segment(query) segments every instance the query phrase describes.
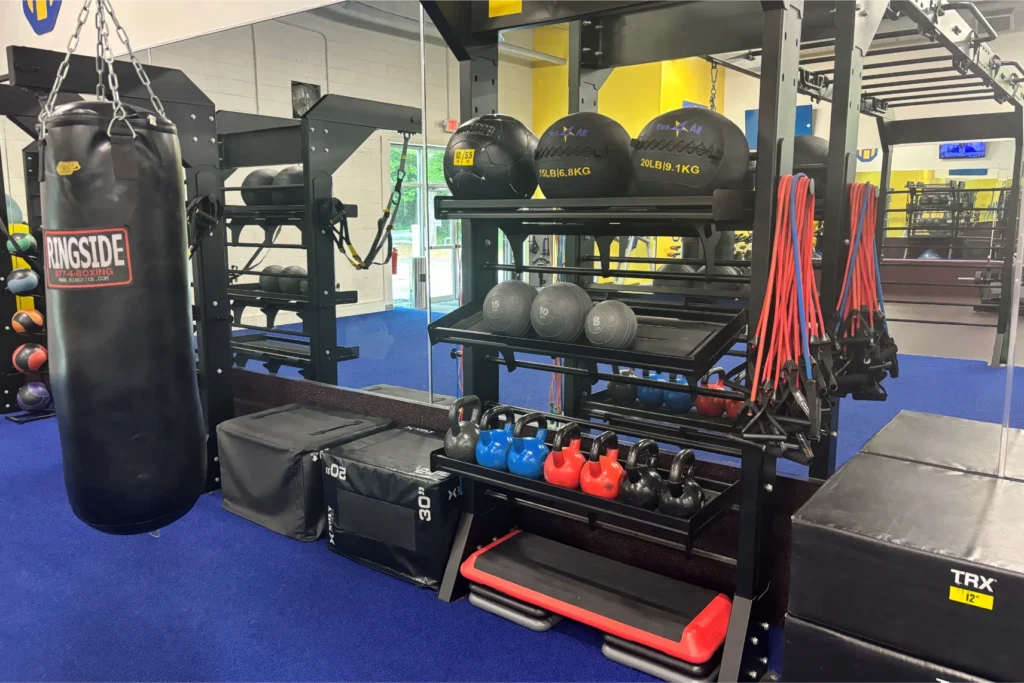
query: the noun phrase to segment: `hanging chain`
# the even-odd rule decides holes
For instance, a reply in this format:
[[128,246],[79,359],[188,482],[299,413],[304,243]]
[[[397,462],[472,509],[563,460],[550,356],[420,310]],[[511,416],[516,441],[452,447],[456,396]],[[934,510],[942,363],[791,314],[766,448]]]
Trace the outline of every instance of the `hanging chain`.
[[161,101],[152,88],[150,79],[135,55],[131,47],[128,36],[115,14],[110,0],[98,0],[101,7],[105,9],[115,27],[118,38],[124,45],[128,53],[130,61],[137,73],[139,79],[146,89],[155,112],[161,117],[166,119],[166,114]]
[[[97,41],[95,57],[95,68],[97,75],[96,97],[101,100],[110,99],[114,106],[112,119],[108,127],[108,136],[112,130],[115,120],[126,123],[134,138],[135,132],[127,120],[127,112],[120,98],[118,77],[113,67],[114,62],[107,19],[113,22],[118,39],[125,45],[131,63],[148,94],[154,110],[162,119],[167,117],[161,101],[153,90],[150,79],[133,52],[127,33],[120,23],[113,9],[111,0],[96,0],[95,24],[97,33]],[[41,138],[45,136],[47,120],[52,116],[58,94],[69,70],[71,57],[77,50],[82,30],[90,14],[93,0],[84,0],[78,16],[75,30],[69,41],[64,59],[58,69],[53,86],[38,118]],[[106,70],[107,82],[102,79]]]
[[717,86],[718,66],[716,62],[711,62],[711,87],[710,92],[709,107],[711,111],[716,111]]
[[70,68],[70,58],[75,52],[78,46],[82,29],[89,16],[92,0],[84,0],[83,5],[79,13],[75,30],[68,42],[65,56],[58,69],[54,83],[46,102],[38,117],[40,128],[40,137],[45,136],[46,121],[52,115],[58,94]]

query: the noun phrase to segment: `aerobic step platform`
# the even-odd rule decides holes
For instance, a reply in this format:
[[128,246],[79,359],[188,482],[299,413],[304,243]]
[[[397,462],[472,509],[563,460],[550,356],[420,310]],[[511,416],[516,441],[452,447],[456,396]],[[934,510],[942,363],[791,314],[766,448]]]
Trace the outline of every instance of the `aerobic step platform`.
[[635,643],[693,665],[711,664],[718,656],[726,636],[731,610],[731,600],[725,595],[679,581],[525,532],[514,531],[471,555],[462,565],[461,572],[470,581],[525,603],[593,627],[624,641]]

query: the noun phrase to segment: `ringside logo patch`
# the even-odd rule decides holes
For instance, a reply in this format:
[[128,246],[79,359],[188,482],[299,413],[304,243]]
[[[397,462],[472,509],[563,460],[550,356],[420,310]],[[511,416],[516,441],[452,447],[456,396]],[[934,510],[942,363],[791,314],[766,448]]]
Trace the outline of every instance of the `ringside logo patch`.
[[44,259],[46,263],[46,286],[59,289],[89,288],[126,285],[132,283],[132,271],[128,233],[125,228],[105,228],[68,231],[44,231]]

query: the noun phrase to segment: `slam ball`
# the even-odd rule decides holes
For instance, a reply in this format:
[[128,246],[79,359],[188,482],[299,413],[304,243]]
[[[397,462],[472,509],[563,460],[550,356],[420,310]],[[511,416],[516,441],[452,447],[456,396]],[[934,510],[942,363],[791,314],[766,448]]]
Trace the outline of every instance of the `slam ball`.
[[28,343],[17,347],[12,355],[12,363],[15,369],[21,372],[34,372],[39,370],[47,361],[48,356],[45,347],[34,343]]
[[31,254],[37,250],[37,243],[35,239],[31,234],[25,233],[14,233],[9,236],[6,245],[8,252],[16,255],[20,253]]
[[444,177],[453,196],[458,199],[522,199],[531,197],[538,186],[534,158],[538,138],[523,124],[510,116],[495,114],[481,116],[466,122],[450,137],[443,160]]
[[262,269],[259,276],[259,285],[261,290],[265,292],[280,292],[280,281],[277,276],[285,270],[281,265],[271,265]]
[[540,290],[533,302],[530,313],[531,324],[537,335],[545,339],[563,342],[575,341],[583,332],[586,317],[593,305],[589,297],[581,287],[570,283],[556,283],[547,286]]
[[632,152],[630,135],[619,123],[608,117],[597,113],[586,112],[573,114],[559,119],[544,132],[538,143],[535,156],[539,185],[546,198],[574,198],[619,197],[628,194],[632,177],[631,160]]
[[[278,172],[270,169],[258,169],[248,174],[242,182],[241,188],[269,188],[278,174]],[[273,202],[272,193],[269,189],[261,191],[253,189],[248,190],[244,189],[240,193],[243,201],[246,205],[268,205]]]
[[627,304],[618,300],[607,300],[594,306],[586,316],[585,332],[588,339],[593,345],[614,349],[625,349],[630,347],[636,339],[638,324],[636,314]]
[[531,329],[531,307],[537,295],[537,290],[527,283],[515,279],[500,282],[489,291],[483,303],[482,312],[485,323],[491,331],[518,337],[526,334]]
[[[304,181],[304,173],[302,164],[298,164],[284,168],[276,174],[271,183],[272,187],[277,188],[283,185],[302,185]],[[303,187],[293,188],[274,189],[271,194],[274,205],[302,205],[306,202]]]
[[22,410],[29,412],[43,411],[49,408],[52,404],[52,398],[50,393],[45,384],[41,382],[29,382],[20,388],[17,393],[16,398],[17,403]]
[[707,195],[716,189],[742,189],[747,186],[749,156],[748,143],[742,130],[725,116],[709,110],[694,108],[676,110],[660,115],[647,124],[638,137],[633,155],[634,191],[638,194],[651,196]]
[[281,292],[289,294],[305,294],[308,290],[308,281],[304,279],[307,274],[306,268],[296,265],[292,265],[284,268],[280,271],[280,275],[300,275],[303,277],[277,277],[278,286]]
[[39,281],[39,277],[32,269],[23,268],[11,270],[7,277],[7,289],[13,294],[18,295],[30,292],[38,287]]
[[39,311],[32,309],[23,309],[15,312],[11,320],[11,327],[16,333],[24,335],[40,332],[43,328],[44,324],[44,317]]

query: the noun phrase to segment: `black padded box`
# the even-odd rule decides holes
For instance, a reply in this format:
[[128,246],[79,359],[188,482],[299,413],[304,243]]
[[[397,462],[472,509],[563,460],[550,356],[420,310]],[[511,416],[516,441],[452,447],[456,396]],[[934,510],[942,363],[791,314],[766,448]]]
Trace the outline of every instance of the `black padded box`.
[[787,615],[784,628],[785,642],[781,680],[791,683],[884,681],[889,682],[952,681],[982,681],[987,680],[966,673],[945,667],[858,639],[806,621],[792,615]]
[[[1024,483],[869,453],[860,453],[843,466],[793,517],[789,612],[799,617],[942,666],[996,680],[1020,680],[1024,672],[1024,514]],[[901,442],[925,441],[924,436],[909,432]],[[936,426],[956,430],[959,424]]]
[[324,454],[324,499],[327,506],[328,548],[351,559],[418,584],[436,589],[443,575],[461,510],[459,479],[447,473],[430,471],[430,453],[442,447],[443,441],[434,432],[413,428],[399,428],[382,432],[327,450]]
[[322,468],[318,460],[323,449],[387,429],[392,425],[390,420],[356,414],[325,406],[289,404],[225,421],[218,425],[217,432],[224,509],[283,535],[303,541],[313,541],[321,536],[325,527],[325,509],[323,500]]

